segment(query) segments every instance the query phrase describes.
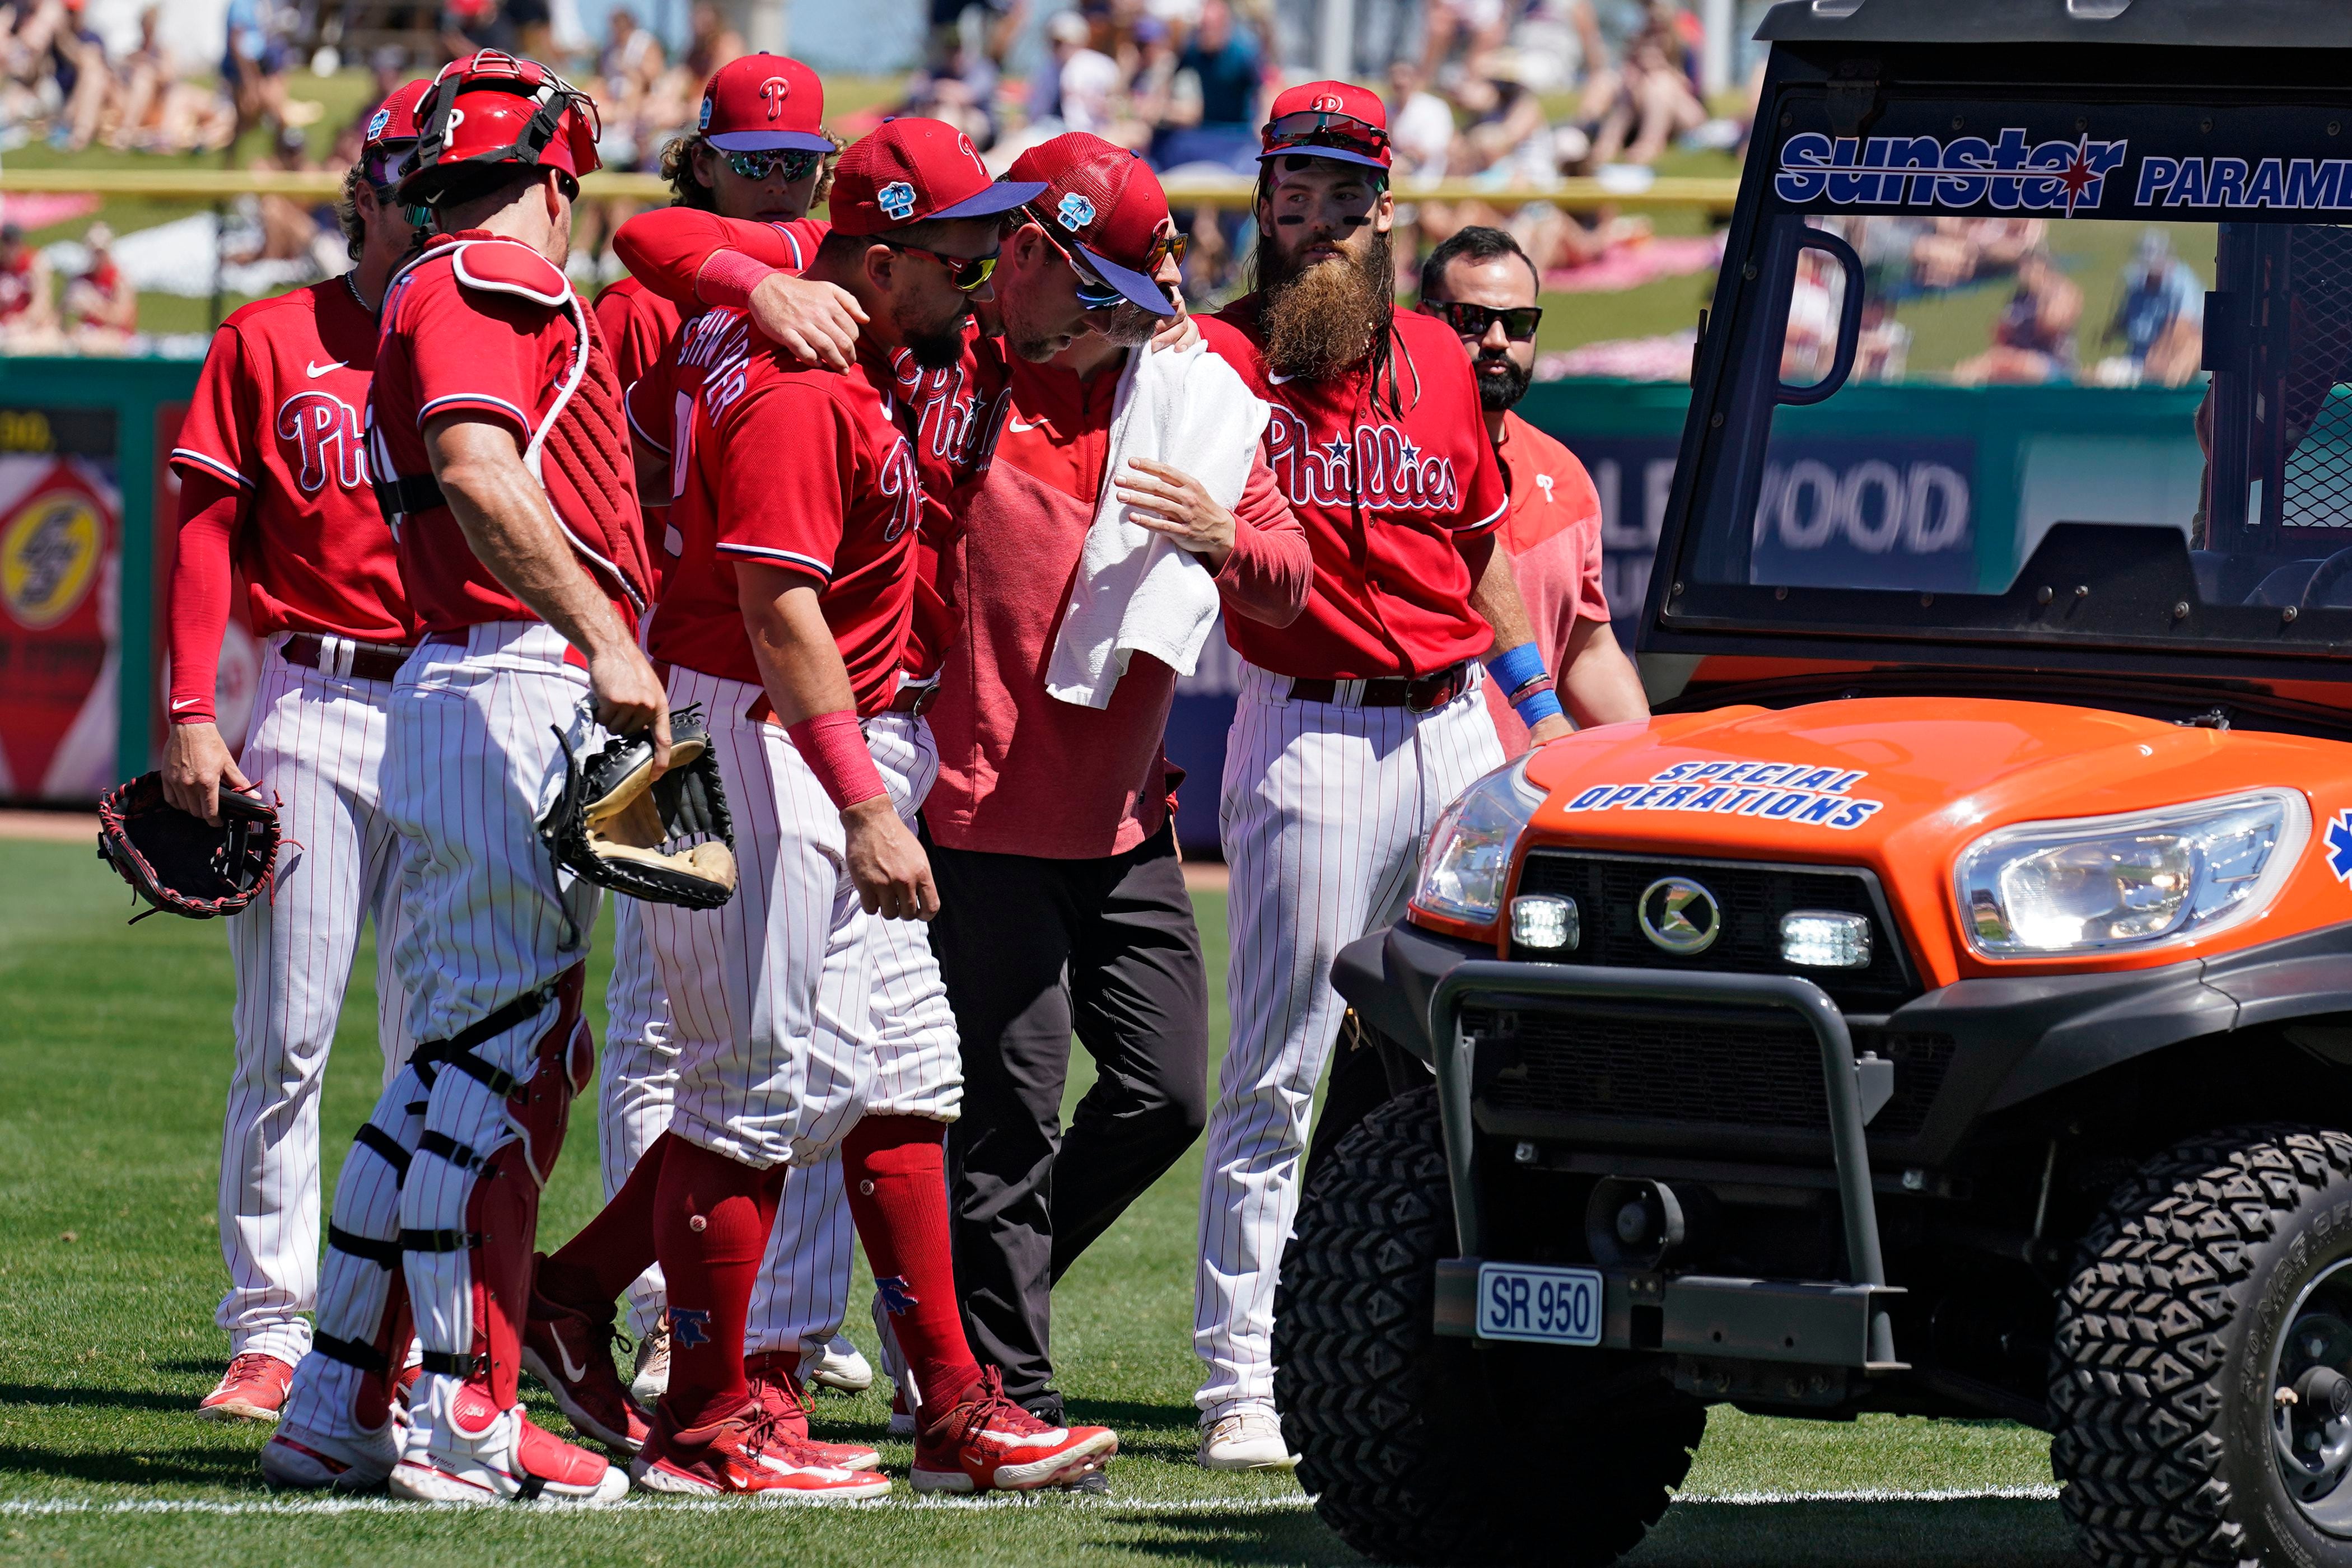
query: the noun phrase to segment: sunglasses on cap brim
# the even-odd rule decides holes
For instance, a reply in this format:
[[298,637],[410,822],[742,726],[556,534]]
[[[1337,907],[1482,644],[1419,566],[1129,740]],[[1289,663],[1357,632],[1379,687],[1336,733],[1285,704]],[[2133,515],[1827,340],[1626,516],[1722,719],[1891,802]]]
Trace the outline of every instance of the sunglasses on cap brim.
[[[1082,308],[1090,311],[1110,310],[1130,301],[1121,290],[1108,282],[1054,233],[1055,224],[1032,203],[1019,210],[1036,225],[1078,278],[1076,298]],[[1181,266],[1189,245],[1189,236],[1172,231],[1172,223],[1166,233],[1157,234],[1138,270],[1149,278],[1156,273],[1162,260],[1171,258]]]
[[735,174],[747,180],[759,181],[779,176],[786,184],[799,182],[813,172],[824,154],[815,151],[790,148],[720,153]]
[[1263,128],[1264,150],[1270,153],[1303,147],[1328,146],[1376,155],[1390,147],[1390,132],[1353,116],[1330,111],[1297,111],[1275,118]]
[[896,251],[926,258],[938,263],[949,270],[952,286],[961,292],[971,293],[988,282],[998,261],[998,252],[974,258],[952,257],[926,248],[877,237],[874,242]]
[[1469,303],[1448,301],[1423,301],[1423,310],[1448,323],[1465,341],[1483,341],[1495,322],[1501,321],[1507,338],[1513,342],[1529,342],[1535,337],[1543,311],[1540,307],[1533,306],[1497,310]]

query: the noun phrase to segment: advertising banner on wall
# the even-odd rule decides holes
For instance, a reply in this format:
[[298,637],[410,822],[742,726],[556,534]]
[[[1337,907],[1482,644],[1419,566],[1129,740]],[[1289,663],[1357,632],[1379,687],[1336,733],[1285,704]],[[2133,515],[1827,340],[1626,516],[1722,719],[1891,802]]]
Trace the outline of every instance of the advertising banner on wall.
[[116,667],[119,651],[121,526],[116,416],[110,410],[0,405],[0,799],[66,802],[92,800],[111,784],[116,752]]

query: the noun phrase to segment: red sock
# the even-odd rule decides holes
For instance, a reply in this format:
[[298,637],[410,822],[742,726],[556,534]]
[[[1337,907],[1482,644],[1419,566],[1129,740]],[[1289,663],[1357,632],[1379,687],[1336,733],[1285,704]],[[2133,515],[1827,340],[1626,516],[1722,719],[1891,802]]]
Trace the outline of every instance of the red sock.
[[845,1182],[853,1216],[927,1415],[943,1414],[980,1375],[964,1334],[954,1281],[943,1163],[944,1127],[935,1120],[902,1115],[877,1115],[862,1119],[843,1143]]
[[743,1373],[743,1342],[750,1299],[780,1197],[783,1167],[762,1172],[681,1139],[672,1139],[665,1155],[655,1208],[654,1242],[666,1279],[671,1334],[671,1374],[663,1406],[677,1429],[694,1428],[729,1414],[749,1397]]
[[667,1148],[680,1142],[666,1131],[646,1151],[614,1197],[573,1238],[541,1263],[537,1287],[558,1301],[583,1307],[613,1303],[656,1259],[654,1231],[656,1194]]

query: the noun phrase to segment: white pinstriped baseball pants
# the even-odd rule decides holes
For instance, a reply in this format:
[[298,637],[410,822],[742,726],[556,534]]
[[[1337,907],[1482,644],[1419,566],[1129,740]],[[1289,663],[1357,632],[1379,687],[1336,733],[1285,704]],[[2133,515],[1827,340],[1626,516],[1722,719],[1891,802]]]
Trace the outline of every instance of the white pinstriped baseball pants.
[[236,977],[235,1068],[226,1100],[218,1196],[219,1240],[231,1283],[215,1320],[231,1336],[231,1355],[260,1352],[294,1364],[308,1351],[319,1283],[320,1151],[319,1094],[364,919],[376,921],[378,1032],[387,1084],[413,1047],[392,960],[400,928],[399,837],[380,805],[389,682],[338,678],[289,665],[279,652],[284,637],[272,638],[261,668],[253,727],[242,752],[242,771],[277,802],[283,837],[272,893],[226,921]]
[[1437,816],[1471,784],[1505,762],[1480,691],[1485,673],[1474,664],[1467,690],[1433,712],[1289,700],[1288,679],[1246,665],[1227,751],[1221,795],[1221,834],[1232,877],[1228,907],[1230,1039],[1207,1129],[1193,1339],[1206,1373],[1195,1401],[1209,1420],[1244,1405],[1272,1408],[1273,1380],[1270,1342],[1277,1268],[1296,1215],[1298,1170],[1313,1098],[1346,1009],[1328,980],[1339,948],[1394,918],[1411,893],[1422,847]]
[[[743,717],[762,694],[759,687],[677,667],[669,678],[672,706],[701,703],[735,826],[741,878],[735,899],[715,911],[649,904],[643,911],[670,1002],[679,1060],[672,1128],[680,1137],[756,1168],[810,1165],[832,1151],[868,1109],[953,1121],[961,1092],[953,1023],[924,931],[895,932],[865,915],[846,870],[839,815],[781,726]],[[925,722],[887,714],[865,723],[868,745],[901,818],[910,820],[937,773],[937,754]],[[839,1264],[786,1271],[845,1288],[849,1226],[837,1226]],[[899,971],[892,994],[877,993],[873,950],[887,944]],[[783,1290],[776,1321],[809,1314]]]
[[[534,824],[561,784],[563,752],[604,738],[580,708],[590,689],[585,672],[563,662],[567,644],[542,623],[506,622],[470,627],[465,647],[428,644],[413,656],[392,688],[383,783],[383,808],[402,835],[401,895],[408,925],[394,948],[412,1039],[446,1040],[581,962],[598,910],[599,889],[557,872]],[[437,1156],[413,1157],[405,1175],[363,1142],[347,1157],[335,1196],[334,1223],[366,1242],[394,1243],[403,1230],[463,1230],[476,1173]],[[394,1076],[369,1121],[412,1157],[429,1130],[486,1158],[520,1134],[505,1101],[467,1074],[443,1068],[428,1091],[412,1066]],[[402,1259],[418,1341],[429,1352],[463,1352],[473,1337],[469,1255],[462,1251],[408,1251]],[[364,1344],[375,1339],[387,1298],[388,1272],[376,1263],[330,1248],[321,1278],[320,1331]],[[291,1426],[332,1433],[351,1430],[354,1369],[315,1353],[299,1365],[285,1415]],[[551,1003],[530,1020],[478,1044],[473,1053],[489,1065],[527,1079],[539,1040],[557,1010]],[[542,1180],[549,1154],[532,1152]]]

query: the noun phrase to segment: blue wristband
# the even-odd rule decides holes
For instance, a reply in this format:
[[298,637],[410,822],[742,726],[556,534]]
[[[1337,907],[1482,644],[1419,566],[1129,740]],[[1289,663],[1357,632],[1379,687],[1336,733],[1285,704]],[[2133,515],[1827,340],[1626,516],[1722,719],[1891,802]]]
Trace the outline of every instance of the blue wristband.
[[1514,709],[1524,724],[1531,731],[1547,719],[1566,716],[1555,690],[1547,688],[1534,693],[1514,705]]
[[1530,641],[1494,654],[1486,659],[1486,666],[1489,673],[1499,684],[1503,694],[1509,699],[1530,681],[1547,674],[1544,658],[1537,644]]

